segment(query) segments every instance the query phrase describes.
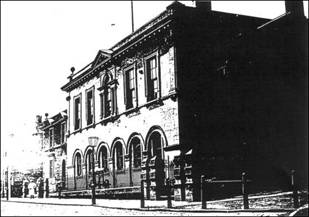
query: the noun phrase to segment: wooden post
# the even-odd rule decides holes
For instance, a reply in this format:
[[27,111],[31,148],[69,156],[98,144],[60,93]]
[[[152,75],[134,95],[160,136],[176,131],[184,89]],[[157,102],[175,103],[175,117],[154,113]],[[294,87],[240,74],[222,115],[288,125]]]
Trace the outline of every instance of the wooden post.
[[243,209],[249,209],[248,195],[247,190],[247,186],[246,173],[244,173],[246,172],[242,173],[242,186],[243,202]]
[[206,203],[205,187],[205,177],[203,174],[201,177],[201,195],[202,209],[206,209],[207,208]]
[[145,207],[144,194],[144,187],[143,180],[141,180],[141,208],[144,208]]
[[292,170],[291,173],[291,185],[293,193],[293,200],[294,208],[298,208],[299,206],[298,196],[295,180],[295,170]]
[[166,179],[167,189],[167,206],[168,208],[172,208],[171,193],[170,179],[168,178]]

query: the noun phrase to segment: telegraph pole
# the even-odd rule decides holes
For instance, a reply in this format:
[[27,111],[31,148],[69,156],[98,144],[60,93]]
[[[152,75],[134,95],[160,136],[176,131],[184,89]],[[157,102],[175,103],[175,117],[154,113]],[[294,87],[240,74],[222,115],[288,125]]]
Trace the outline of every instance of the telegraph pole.
[[133,4],[133,0],[131,0],[131,18],[132,30],[132,34],[134,31],[134,17]]

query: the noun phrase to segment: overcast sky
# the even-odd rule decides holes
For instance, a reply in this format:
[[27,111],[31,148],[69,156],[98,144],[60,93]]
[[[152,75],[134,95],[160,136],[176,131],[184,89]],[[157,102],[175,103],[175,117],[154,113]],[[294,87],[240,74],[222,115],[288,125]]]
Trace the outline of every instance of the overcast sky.
[[[39,147],[38,142],[32,135],[35,129],[35,118],[37,114],[42,115],[46,112],[53,115],[67,108],[66,95],[60,88],[67,82],[67,77],[70,73],[70,69],[73,65],[78,70],[92,61],[99,49],[108,49],[127,35],[131,33],[131,20],[130,1],[116,1],[112,2],[106,1],[31,1],[1,1],[1,149],[12,149],[10,155],[20,160],[14,162],[15,166],[22,168],[31,166],[36,152]],[[274,18],[285,13],[284,1],[241,1],[235,2],[213,1],[212,6],[213,10],[247,15],[266,18]],[[164,10],[172,1],[143,1],[134,1],[134,10],[135,29],[147,22]],[[185,1],[185,5],[194,6],[193,1]],[[308,8],[308,2],[305,0],[305,8]],[[304,11],[308,18],[308,10]]]

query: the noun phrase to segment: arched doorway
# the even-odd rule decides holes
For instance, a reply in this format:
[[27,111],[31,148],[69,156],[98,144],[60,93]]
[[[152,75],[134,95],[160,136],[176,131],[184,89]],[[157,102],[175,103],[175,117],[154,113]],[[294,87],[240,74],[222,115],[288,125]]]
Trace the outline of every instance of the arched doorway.
[[117,187],[117,174],[124,170],[124,149],[122,143],[119,141],[117,141],[114,146],[113,150],[112,154],[113,152],[113,187]]
[[164,146],[164,139],[158,131],[154,131],[150,136],[148,142],[148,153],[150,157],[151,158],[155,156],[163,160],[164,158],[163,148]]
[[77,152],[74,157],[74,188],[76,191],[77,187],[77,177],[80,177],[82,174],[82,168],[81,164],[82,160],[81,155],[79,152]]
[[88,151],[86,153],[85,160],[86,176],[86,189],[90,188],[89,187],[90,182],[91,184],[92,174],[91,176],[92,172],[92,151],[93,153],[92,149],[88,149]]
[[130,182],[130,186],[137,185],[141,184],[140,183],[140,171],[141,167],[142,151],[142,143],[140,138],[136,136],[134,136],[129,142],[129,166]]
[[106,146],[102,145],[99,149],[98,154],[98,167],[104,171],[101,172],[103,173],[98,176],[98,183],[100,189],[102,185],[103,186],[105,180],[104,173],[108,171],[108,150]]
[[165,157],[163,149],[166,145],[166,138],[161,128],[157,127],[153,127],[149,132],[146,138],[146,145],[148,155],[149,163],[149,178],[147,182],[147,195],[150,195],[150,198],[155,199],[160,199],[162,195],[165,195],[164,184],[166,178],[165,169]]

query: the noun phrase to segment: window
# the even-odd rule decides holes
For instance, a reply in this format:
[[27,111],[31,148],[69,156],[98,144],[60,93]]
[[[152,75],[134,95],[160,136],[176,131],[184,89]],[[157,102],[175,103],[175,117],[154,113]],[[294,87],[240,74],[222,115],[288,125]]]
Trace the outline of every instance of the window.
[[100,95],[101,114],[101,118],[107,118],[111,116],[115,111],[115,106],[116,108],[115,101],[115,86],[112,86],[111,81],[111,76],[107,74],[107,75],[104,76],[102,84],[100,90],[102,90],[102,92]]
[[134,168],[139,168],[141,165],[141,147],[140,140],[136,137],[132,139],[132,141],[130,149],[130,156],[132,164]]
[[65,137],[66,127],[66,123],[64,122],[60,124],[62,125],[60,126],[61,130],[60,135],[61,139],[60,143],[61,142],[62,145],[65,141]]
[[159,76],[158,63],[157,56],[155,55],[153,55],[147,59],[146,60],[146,71],[145,75],[146,89],[146,93],[147,101],[151,101],[157,99],[159,96],[159,90],[160,92],[159,83]]
[[86,159],[86,170],[89,176],[91,174],[92,170],[92,162],[93,164],[92,159],[92,150],[90,150],[87,152]]
[[[115,146],[114,153],[114,163],[116,163],[116,164],[115,167],[116,165],[116,170],[122,170],[124,167],[124,159],[122,145],[119,141]],[[115,161],[116,159],[116,162]]]
[[93,89],[95,88],[91,88],[91,89],[86,91],[86,117],[87,125],[93,124],[94,120],[94,96],[93,91],[94,93]]
[[75,157],[74,165],[75,175],[77,176],[81,176],[81,170],[82,172],[81,167],[81,157],[80,153],[77,153]]
[[50,178],[53,178],[54,176],[54,160],[50,160]]
[[79,96],[74,99],[74,129],[77,130],[81,128],[81,97]]
[[52,127],[49,131],[49,136],[50,148],[53,146],[54,142],[54,130]]
[[104,171],[107,171],[108,169],[107,154],[107,148],[104,146],[103,145],[100,149],[99,154],[99,166],[100,168],[104,168]]
[[136,68],[132,67],[130,69],[125,71],[125,89],[124,87],[125,93],[125,101],[126,109],[130,109],[134,107],[134,105],[137,105],[137,97],[136,78],[135,69]]

